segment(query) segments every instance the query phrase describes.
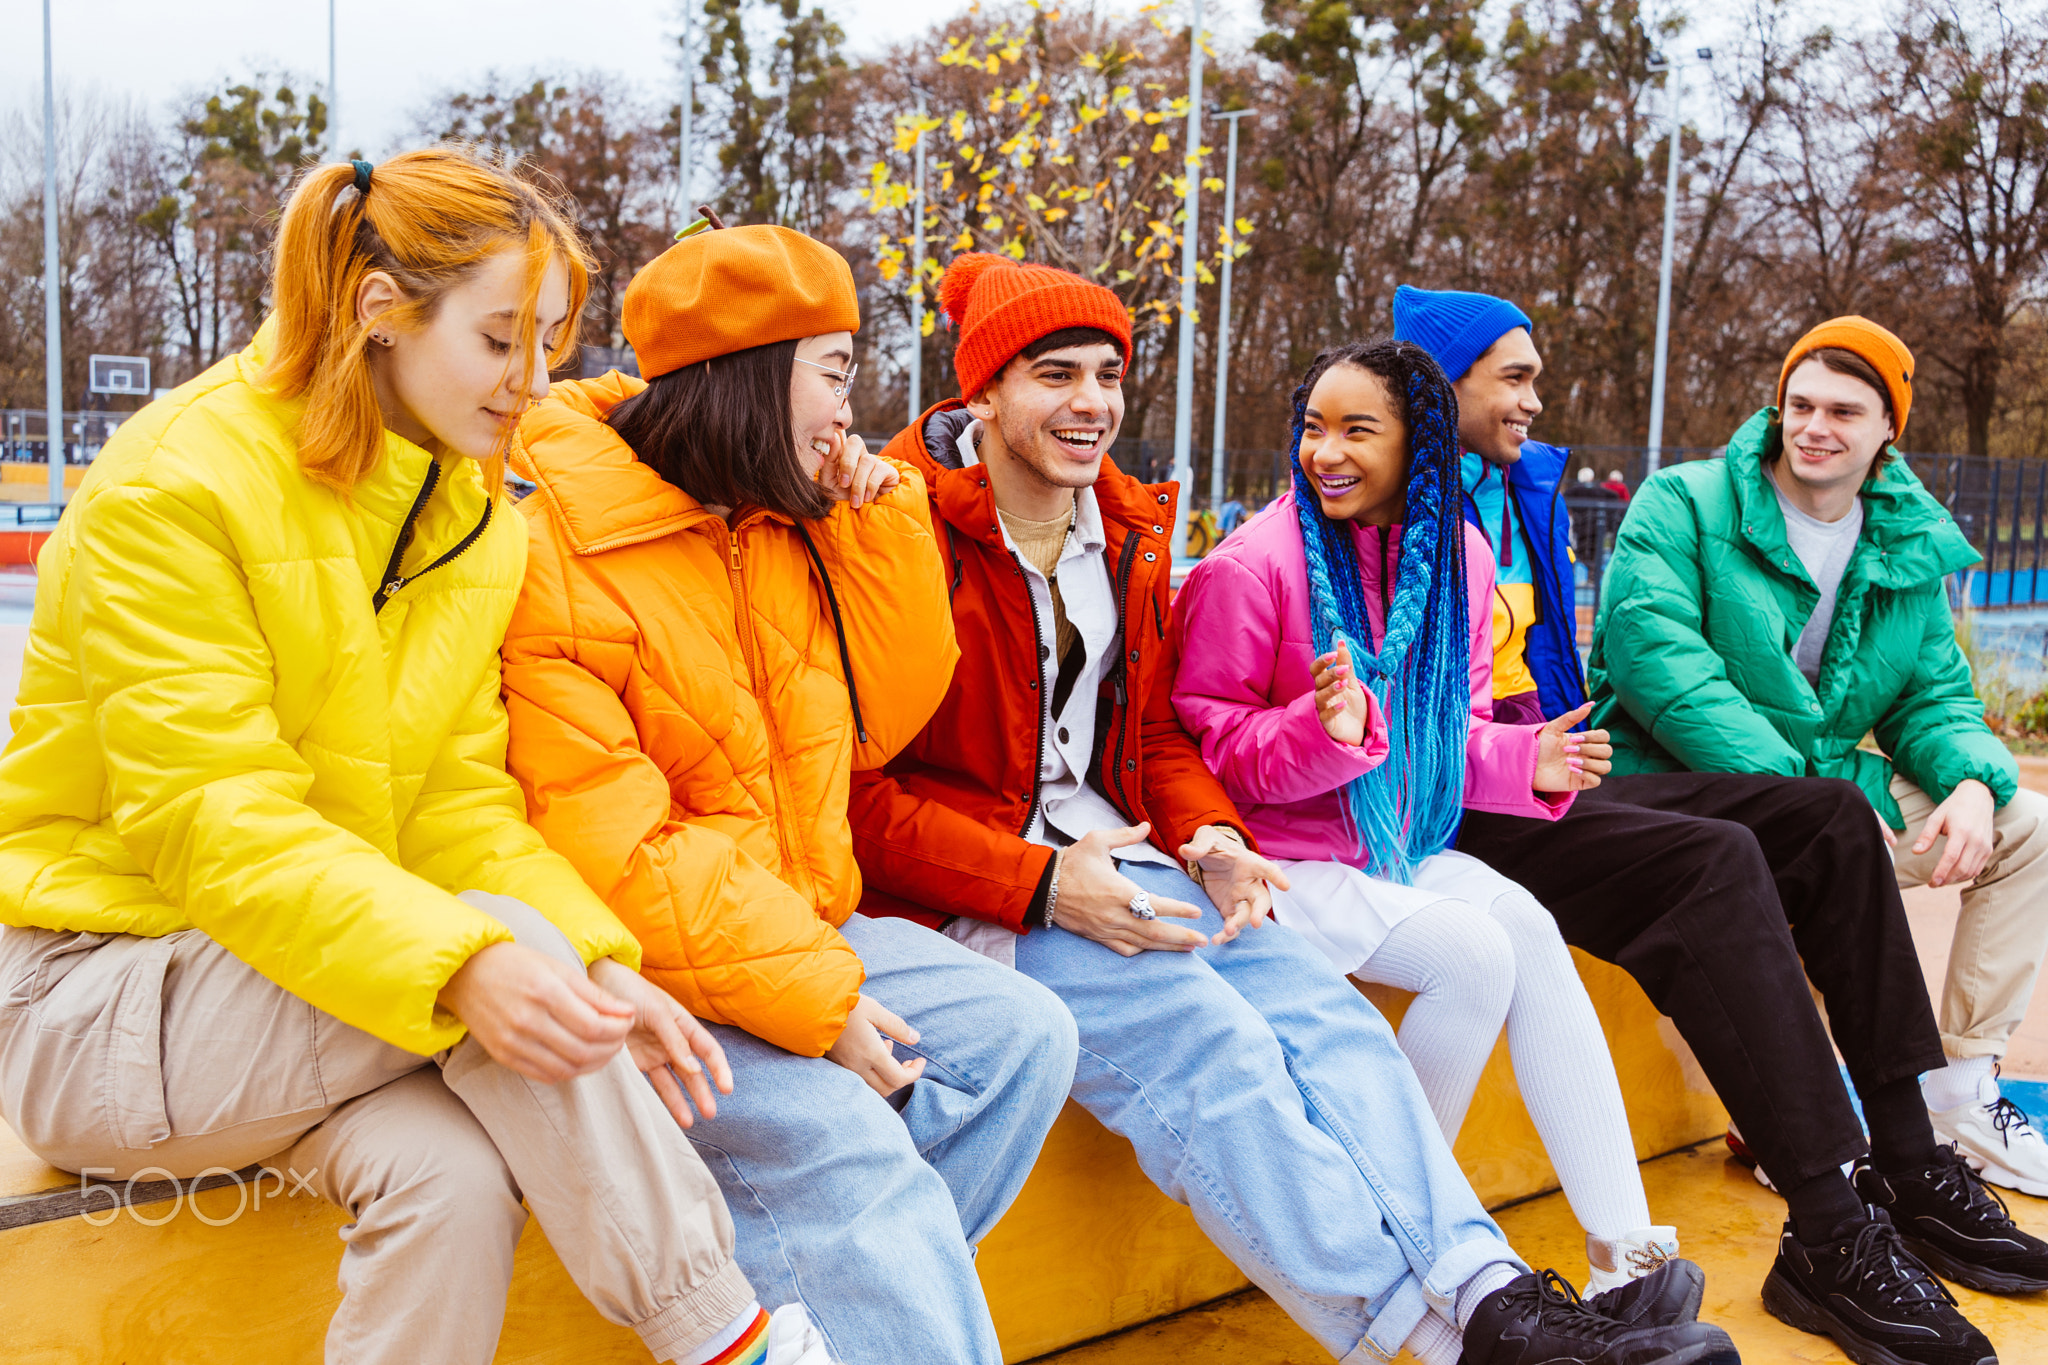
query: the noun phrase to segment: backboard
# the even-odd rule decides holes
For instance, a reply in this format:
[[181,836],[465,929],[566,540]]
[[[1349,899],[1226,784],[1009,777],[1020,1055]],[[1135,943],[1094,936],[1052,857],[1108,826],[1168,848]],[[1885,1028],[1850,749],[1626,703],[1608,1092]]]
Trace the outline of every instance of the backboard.
[[148,396],[152,391],[150,380],[150,362],[147,358],[106,355],[91,355],[89,361],[89,391],[94,394]]

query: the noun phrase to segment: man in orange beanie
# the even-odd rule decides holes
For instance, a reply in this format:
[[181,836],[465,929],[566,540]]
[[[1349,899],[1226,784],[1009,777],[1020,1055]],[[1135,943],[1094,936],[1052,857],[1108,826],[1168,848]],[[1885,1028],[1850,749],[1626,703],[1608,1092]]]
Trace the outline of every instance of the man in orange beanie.
[[[1895,456],[1912,404],[1914,357],[1898,336],[1864,318],[1844,316],[1815,327],[1790,349],[1776,382],[1777,405],[1760,410],[1730,440],[1725,459],[1669,467],[1639,489],[1619,533],[1604,587],[1588,671],[1597,724],[1611,729],[1617,773],[1681,769],[1838,777],[1858,784],[1884,825],[1900,886],[1965,886],[1939,1014],[1946,1065],[1926,1074],[1922,1087],[1937,1132],[1990,1182],[2048,1196],[2048,1146],[1996,1087],[1994,1065],[2024,1014],[2048,940],[2048,799],[2018,788],[2015,759],[1989,730],[1954,628],[1944,578],[1979,559],[1951,517]],[[1886,1208],[1924,1261],[1949,1274],[1916,1221],[1955,1223],[1932,1188],[1955,1186],[1950,1147],[1921,1172],[1860,1171],[1863,1198]],[[2034,1240],[2006,1269],[2035,1289],[2048,1282],[2048,1247]]]
[[[1050,987],[1072,1009],[1083,1044],[1073,1097],[1132,1144],[1147,1175],[1339,1360],[1388,1360],[1405,1345],[1431,1365],[1536,1359],[1516,1352],[1531,1339],[1686,1341],[1720,1333],[1687,1321],[1698,1295],[1655,1275],[1616,1292],[1631,1325],[1601,1316],[1528,1274],[1463,1178],[1390,1027],[1312,945],[1266,918],[1280,870],[1253,850],[1242,819],[1173,714],[1167,601],[1176,486],[1141,484],[1107,459],[1124,413],[1122,382],[1131,347],[1129,315],[1113,293],[1066,272],[982,254],[957,257],[940,284],[941,305],[960,332],[955,364],[964,398],[940,402],[884,450],[927,480],[962,654],[940,712],[886,769],[855,774],[849,813],[866,887],[863,912],[917,917]],[[1719,1360],[1696,1351],[1631,1355],[1644,1360]]]

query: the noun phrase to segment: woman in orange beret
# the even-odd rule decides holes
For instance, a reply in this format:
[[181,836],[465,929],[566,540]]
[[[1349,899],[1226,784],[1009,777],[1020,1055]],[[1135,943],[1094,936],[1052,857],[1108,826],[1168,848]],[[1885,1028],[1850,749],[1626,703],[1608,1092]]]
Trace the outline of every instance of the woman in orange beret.
[[515,463],[532,482],[529,568],[503,651],[512,770],[526,791],[530,818],[641,940],[645,973],[711,1026],[732,1064],[735,1095],[692,1135],[732,1204],[739,1259],[766,1299],[803,1299],[837,1355],[854,1365],[1002,1360],[970,1253],[1020,1188],[1071,1081],[1076,1045],[1072,1020],[1051,992],[918,924],[854,914],[862,892],[845,811],[852,769],[880,768],[917,734],[945,696],[958,650],[924,485],[909,467],[879,460],[848,429],[858,307],[850,269],[833,250],[786,228],[755,226],[710,231],[675,244],[629,285],[621,319],[645,381],[617,374],[559,385],[522,420]]

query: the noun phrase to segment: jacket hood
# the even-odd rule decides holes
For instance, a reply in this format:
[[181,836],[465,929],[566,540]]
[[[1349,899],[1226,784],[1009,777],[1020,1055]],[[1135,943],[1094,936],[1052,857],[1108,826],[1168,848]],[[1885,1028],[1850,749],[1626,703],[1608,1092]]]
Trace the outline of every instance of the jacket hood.
[[[1980,558],[1945,507],[1929,493],[1902,459],[1895,459],[1862,486],[1864,522],[1861,538],[1876,547],[1880,558],[1870,571],[1871,583],[1895,591],[1936,579],[1978,562]],[[1782,441],[1778,409],[1769,406],[1758,411],[1731,438],[1724,457],[1741,517],[1742,530],[1758,548],[1774,559],[1789,550],[1783,515],[1762,457]]]
[[670,534],[711,516],[696,499],[674,486],[645,464],[604,420],[613,408],[646,388],[644,381],[613,371],[599,378],[558,383],[522,416],[510,457],[514,470],[537,485],[537,494],[558,520],[575,554],[590,555]]
[[[920,418],[917,429],[921,440],[907,440],[908,432],[891,441],[885,453],[917,467],[932,490],[934,502],[941,516],[956,531],[1000,549],[1004,542],[992,492],[981,469],[966,467],[958,449],[958,438],[975,419],[959,398],[952,398],[935,405]],[[1169,535],[1177,509],[1177,486],[1171,483],[1147,484],[1121,470],[1105,455],[1092,488],[1107,529],[1149,531],[1156,535]]]

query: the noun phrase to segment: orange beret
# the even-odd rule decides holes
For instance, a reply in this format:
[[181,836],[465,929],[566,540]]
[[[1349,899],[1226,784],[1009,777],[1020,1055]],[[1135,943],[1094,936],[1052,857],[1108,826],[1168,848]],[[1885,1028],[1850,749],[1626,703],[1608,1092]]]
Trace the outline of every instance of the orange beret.
[[1817,349],[1832,348],[1847,349],[1871,365],[1885,382],[1891,405],[1894,443],[1902,438],[1911,404],[1914,357],[1903,341],[1889,330],[1858,315],[1834,318],[1813,328],[1792,347],[1781,369],[1777,387],[1777,405],[1782,409],[1787,382],[1796,365]]
[[1092,327],[1115,338],[1128,364],[1131,348],[1131,316],[1118,296],[1107,288],[1055,267],[1016,262],[1006,257],[979,252],[956,255],[941,279],[938,291],[941,308],[960,331],[953,359],[963,396],[972,398],[992,377],[1033,342],[1068,328]]
[[620,324],[639,364],[641,377],[648,380],[706,359],[777,342],[859,328],[859,312],[854,280],[846,260],[831,248],[803,234],[780,226],[754,225],[704,231],[668,248],[634,277],[624,293]]

